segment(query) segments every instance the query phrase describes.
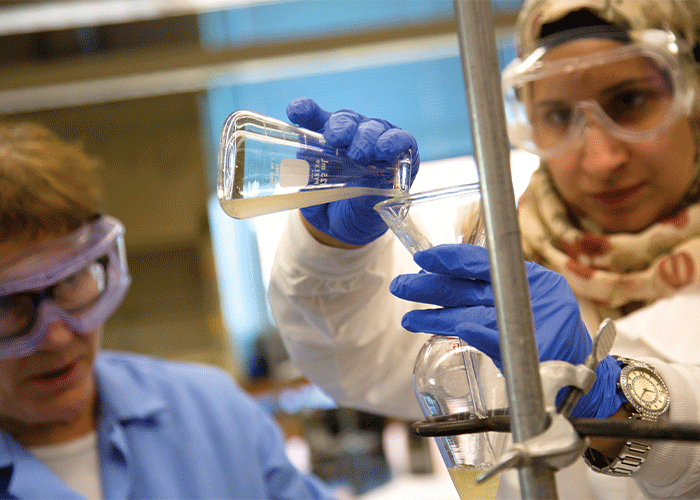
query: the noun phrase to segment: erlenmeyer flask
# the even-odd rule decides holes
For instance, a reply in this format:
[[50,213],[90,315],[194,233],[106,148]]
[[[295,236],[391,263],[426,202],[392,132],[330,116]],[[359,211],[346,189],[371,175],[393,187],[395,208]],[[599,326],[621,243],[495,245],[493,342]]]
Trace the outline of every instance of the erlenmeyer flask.
[[222,209],[231,217],[240,219],[366,195],[379,195],[391,197],[408,191],[411,174],[411,151],[396,158],[390,171],[369,165],[359,166],[349,159],[344,150],[328,146],[322,135],[267,116],[245,110],[239,110],[229,115],[224,124],[219,144],[217,192]]
[[[504,378],[490,358],[458,338],[435,335],[431,337],[423,346],[416,359],[414,367],[414,388],[422,410],[428,420],[468,412],[476,418],[486,417],[489,413],[503,411],[507,405]],[[507,442],[508,434],[488,433],[474,433],[435,438],[442,457],[461,500],[474,499],[492,500],[495,496],[498,485],[498,475],[478,484],[474,481],[478,475],[497,462]]]
[[[490,358],[458,338],[434,335],[428,339],[417,356],[414,367],[414,389],[426,419],[444,418],[457,413],[469,412],[477,416],[485,416],[488,411],[504,410],[507,406],[504,378]],[[485,235],[480,208],[480,192],[478,184],[468,184],[395,197],[377,204],[375,209],[411,254],[438,244],[451,243],[466,243],[485,246]],[[479,433],[435,438],[442,456],[461,499],[494,499],[498,483],[498,476],[479,484],[475,482],[476,475],[496,463],[507,442],[508,434]]]

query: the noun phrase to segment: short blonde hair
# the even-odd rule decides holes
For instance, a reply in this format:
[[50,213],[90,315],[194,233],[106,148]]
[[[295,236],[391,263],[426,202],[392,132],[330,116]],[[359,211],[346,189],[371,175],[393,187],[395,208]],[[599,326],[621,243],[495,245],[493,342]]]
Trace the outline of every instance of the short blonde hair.
[[85,153],[80,145],[68,143],[43,126],[35,123],[22,122],[13,124],[0,123],[0,243],[9,239],[34,239],[44,234],[57,234],[75,230],[85,222],[101,212],[102,192],[101,180],[98,170],[101,164],[98,159]]

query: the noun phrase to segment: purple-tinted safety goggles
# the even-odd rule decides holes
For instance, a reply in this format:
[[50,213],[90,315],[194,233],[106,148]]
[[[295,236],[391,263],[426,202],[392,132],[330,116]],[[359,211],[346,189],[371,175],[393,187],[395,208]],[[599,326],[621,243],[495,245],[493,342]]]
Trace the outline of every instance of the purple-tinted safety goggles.
[[70,234],[32,246],[0,261],[0,359],[23,357],[33,353],[43,341],[52,322],[60,320],[77,333],[86,334],[96,329],[116,310],[125,295],[130,283],[123,240],[124,228],[119,221],[105,214]]

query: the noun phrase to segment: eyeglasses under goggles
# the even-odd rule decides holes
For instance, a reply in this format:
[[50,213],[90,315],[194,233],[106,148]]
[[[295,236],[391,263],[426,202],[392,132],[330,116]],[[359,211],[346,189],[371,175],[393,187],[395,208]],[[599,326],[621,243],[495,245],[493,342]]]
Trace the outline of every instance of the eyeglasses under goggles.
[[92,222],[65,236],[37,244],[0,261],[0,359],[23,357],[33,353],[43,341],[51,323],[59,319],[77,333],[86,334],[98,327],[116,310],[125,295],[130,283],[125,254],[123,237],[124,228],[119,221],[106,215],[102,215]]

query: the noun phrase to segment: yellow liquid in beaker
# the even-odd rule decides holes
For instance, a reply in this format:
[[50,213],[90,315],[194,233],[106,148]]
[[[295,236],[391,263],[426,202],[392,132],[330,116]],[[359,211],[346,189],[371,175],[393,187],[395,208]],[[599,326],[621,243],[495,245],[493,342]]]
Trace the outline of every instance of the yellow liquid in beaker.
[[454,468],[448,468],[449,474],[461,500],[492,500],[495,498],[500,474],[493,477],[482,483],[476,483],[476,477],[485,470],[472,466],[459,466]]

